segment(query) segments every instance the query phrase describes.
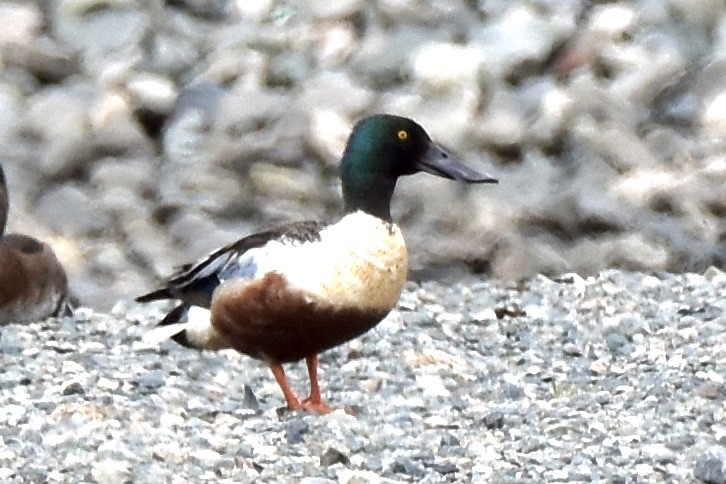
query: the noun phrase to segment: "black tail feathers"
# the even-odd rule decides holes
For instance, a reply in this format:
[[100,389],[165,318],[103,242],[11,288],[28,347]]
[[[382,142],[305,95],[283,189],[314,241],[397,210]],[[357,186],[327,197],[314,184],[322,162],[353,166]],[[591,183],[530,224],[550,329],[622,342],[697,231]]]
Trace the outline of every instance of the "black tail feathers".
[[[173,309],[159,322],[158,326],[165,326],[178,323],[184,323],[187,319],[187,315],[189,310],[189,306],[185,304],[181,304]],[[186,330],[183,330],[171,337],[172,340],[181,345],[186,347],[193,348],[188,339],[186,334]]]

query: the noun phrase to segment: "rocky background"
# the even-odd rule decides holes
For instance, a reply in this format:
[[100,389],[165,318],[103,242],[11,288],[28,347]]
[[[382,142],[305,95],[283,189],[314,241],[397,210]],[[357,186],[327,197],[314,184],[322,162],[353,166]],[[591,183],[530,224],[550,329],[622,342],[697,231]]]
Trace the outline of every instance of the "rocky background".
[[[558,1],[276,0],[0,0],[0,154],[12,195],[10,229],[50,240],[67,268],[75,294],[85,306],[72,318],[3,327],[0,336],[0,481],[6,482],[303,482],[307,484],[403,482],[701,482],[726,484],[726,274],[726,180],[726,5],[722,0]],[[324,394],[341,410],[325,417],[285,412],[279,390],[265,365],[232,352],[198,353],[166,341],[160,347],[145,344],[142,337],[161,318],[163,307],[129,302],[178,265],[270,223],[305,218],[336,218],[340,208],[337,163],[354,120],[377,111],[412,116],[469,164],[499,176],[499,186],[464,187],[423,175],[400,181],[394,211],[411,247],[413,273],[396,310],[373,331],[320,357]],[[307,382],[302,365],[290,365],[291,382],[302,392]]]
[[303,218],[335,219],[340,210],[337,163],[354,120],[377,111],[412,116],[462,159],[501,178],[498,186],[462,187],[423,175],[401,181],[393,211],[411,245],[413,280],[445,279],[475,272],[511,280],[537,273],[557,274],[572,270],[585,275],[607,267],[642,270],[697,271],[726,262],[726,6],[722,0],[554,1],[357,0],[288,2],[272,0],[66,0],[0,1],[0,161],[6,168],[12,199],[10,230],[33,234],[51,242],[66,266],[76,295],[86,305],[103,310],[150,287],[178,265],[270,223]]

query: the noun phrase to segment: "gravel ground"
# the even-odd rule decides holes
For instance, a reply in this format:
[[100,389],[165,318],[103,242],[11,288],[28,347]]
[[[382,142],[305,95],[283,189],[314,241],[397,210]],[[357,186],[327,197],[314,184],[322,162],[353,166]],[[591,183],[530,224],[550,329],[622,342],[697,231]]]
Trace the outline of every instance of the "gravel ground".
[[[472,279],[455,284],[409,283],[396,310],[373,331],[322,356],[322,382],[331,404],[346,409],[323,416],[284,412],[280,393],[267,367],[233,352],[199,353],[168,342],[153,348],[140,340],[159,317],[163,307],[119,303],[108,315],[82,309],[74,318],[3,328],[0,343],[3,360],[0,380],[0,479],[4,482],[257,482],[355,483],[394,482],[695,482],[726,483],[726,273],[711,267],[704,275],[608,271],[585,279],[572,274],[553,279],[538,276],[516,283]],[[291,366],[291,381],[300,389],[307,383],[302,364]]]
[[400,182],[392,209],[410,244],[412,270],[432,276],[470,271],[512,281],[537,274],[592,273],[609,268],[644,271],[701,272],[712,265],[726,269],[726,15],[724,0],[479,0],[0,0],[0,161],[6,170],[13,204],[9,228],[50,241],[67,269],[73,291],[86,305],[106,312],[120,299],[146,290],[176,266],[271,223],[308,218],[336,219],[340,206],[337,164],[350,128],[357,119],[381,111],[414,117],[441,143],[469,163],[500,178],[499,186],[466,188],[418,176]]

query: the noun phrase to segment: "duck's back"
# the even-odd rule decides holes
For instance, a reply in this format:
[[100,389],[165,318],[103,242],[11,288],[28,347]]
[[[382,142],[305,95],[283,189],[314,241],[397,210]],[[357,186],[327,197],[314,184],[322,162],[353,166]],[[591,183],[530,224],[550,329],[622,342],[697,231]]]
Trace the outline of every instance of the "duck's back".
[[16,234],[8,234],[0,238],[0,325],[15,322],[19,323],[37,321],[64,313],[67,308],[67,278],[64,270],[50,247],[46,244],[28,236]]

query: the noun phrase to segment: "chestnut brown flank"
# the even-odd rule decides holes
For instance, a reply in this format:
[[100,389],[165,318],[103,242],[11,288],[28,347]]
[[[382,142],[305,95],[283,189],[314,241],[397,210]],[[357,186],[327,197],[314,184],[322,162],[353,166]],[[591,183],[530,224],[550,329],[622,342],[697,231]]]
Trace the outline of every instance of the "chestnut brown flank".
[[213,299],[211,309],[213,326],[229,343],[231,347],[250,356],[270,362],[292,362],[323,351],[361,335],[382,320],[390,310],[380,311],[364,310],[353,308],[337,308],[307,301],[301,292],[290,288],[280,273],[268,273],[261,279],[247,285],[243,291],[223,290]]

